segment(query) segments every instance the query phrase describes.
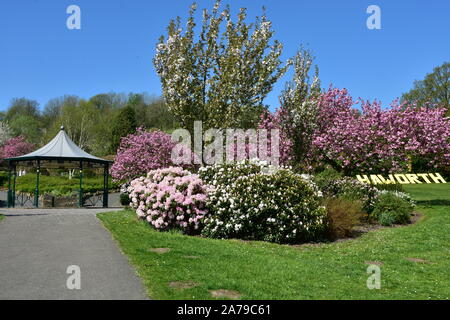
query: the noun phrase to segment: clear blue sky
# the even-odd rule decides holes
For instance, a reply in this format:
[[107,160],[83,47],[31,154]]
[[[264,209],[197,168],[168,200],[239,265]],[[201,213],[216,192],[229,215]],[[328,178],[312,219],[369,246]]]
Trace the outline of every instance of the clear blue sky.
[[[25,97],[37,100],[42,108],[49,99],[66,94],[74,94],[86,98],[102,92],[147,92],[151,94],[161,94],[161,86],[151,63],[158,37],[164,33],[169,20],[179,15],[185,20],[192,0],[3,0],[0,3],[0,110],[5,110],[13,97]],[[304,44],[314,52],[319,67],[323,87],[334,86],[347,88],[352,96],[368,99],[378,98],[386,105],[411,87],[414,79],[421,79],[436,66],[450,59],[450,0],[348,0],[344,1],[322,0],[228,0],[234,12],[241,6],[249,8],[249,17],[260,15],[262,6],[267,7],[267,14],[276,32],[275,38],[285,44],[283,59],[293,56],[300,44]],[[81,7],[81,30],[68,30],[66,26],[66,9],[71,3]],[[381,8],[381,30],[368,30],[366,26],[366,8],[373,3]],[[272,109],[278,106],[278,96],[289,76],[280,80],[266,100]],[[211,7],[213,0],[198,1],[199,8]]]

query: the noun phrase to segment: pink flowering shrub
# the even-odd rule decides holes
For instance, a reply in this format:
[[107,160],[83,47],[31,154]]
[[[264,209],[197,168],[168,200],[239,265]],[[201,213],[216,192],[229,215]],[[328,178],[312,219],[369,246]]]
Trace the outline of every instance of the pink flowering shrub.
[[0,158],[2,159],[20,156],[31,152],[35,149],[35,145],[32,143],[27,142],[23,136],[19,136],[17,137],[11,138],[5,141],[5,142],[0,148]]
[[111,174],[114,180],[119,181],[131,180],[140,176],[145,176],[148,171],[172,165],[171,156],[172,149],[175,145],[170,135],[160,131],[147,132],[142,128],[138,128],[136,133],[127,136],[122,138],[114,163],[111,168]]
[[159,230],[180,229],[189,234],[198,233],[207,210],[205,208],[208,194],[208,186],[203,183],[199,176],[179,167],[171,167],[163,169],[151,170],[146,177],[141,177],[133,180],[128,188],[129,196],[131,200],[130,206],[135,209],[138,217],[146,220],[154,227]]

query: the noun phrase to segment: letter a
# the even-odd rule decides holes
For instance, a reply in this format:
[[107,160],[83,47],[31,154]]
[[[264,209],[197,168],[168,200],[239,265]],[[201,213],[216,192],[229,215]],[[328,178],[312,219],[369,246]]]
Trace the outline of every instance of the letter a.
[[69,30],[77,29],[81,29],[81,11],[79,6],[75,5],[71,5],[67,7],[66,13],[71,15],[67,18],[66,25]]
[[374,289],[380,289],[381,287],[381,270],[379,266],[375,265],[369,265],[367,269],[367,273],[371,275],[367,278],[367,288],[371,290]]
[[376,29],[381,29],[381,10],[379,6],[375,5],[371,5],[367,8],[366,12],[369,14],[373,14],[372,15],[368,17],[366,22],[367,28],[371,30]]
[[76,265],[71,265],[67,267],[66,273],[71,275],[67,278],[66,285],[69,290],[77,289],[81,289],[81,274],[80,267]]

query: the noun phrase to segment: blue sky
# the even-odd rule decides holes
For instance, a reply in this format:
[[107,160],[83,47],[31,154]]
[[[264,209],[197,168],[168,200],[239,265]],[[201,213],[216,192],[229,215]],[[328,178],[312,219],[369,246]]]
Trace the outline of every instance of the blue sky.
[[[164,33],[170,19],[180,15],[185,21],[191,0],[27,0],[1,0],[0,5],[0,110],[5,110],[13,97],[25,97],[37,100],[42,108],[49,99],[66,94],[74,94],[86,98],[102,92],[147,92],[151,94],[161,94],[161,87],[152,64],[152,59],[159,36]],[[349,89],[351,96],[369,99],[379,98],[385,106],[411,87],[414,79],[421,79],[436,66],[450,60],[450,0],[373,0],[369,1],[361,0],[334,1],[330,0],[230,0],[223,3],[230,3],[234,13],[240,7],[247,7],[250,18],[260,14],[263,4],[267,9],[267,14],[276,32],[275,37],[284,44],[283,60],[293,56],[301,43],[312,50],[319,68],[323,87],[334,86]],[[66,26],[66,8],[73,3],[81,8],[81,30],[68,30]],[[374,4],[381,8],[381,30],[370,30],[366,28],[367,7]],[[289,77],[289,73],[276,84],[266,103],[273,109],[278,106],[278,96]],[[211,8],[213,0],[197,1],[199,8]]]

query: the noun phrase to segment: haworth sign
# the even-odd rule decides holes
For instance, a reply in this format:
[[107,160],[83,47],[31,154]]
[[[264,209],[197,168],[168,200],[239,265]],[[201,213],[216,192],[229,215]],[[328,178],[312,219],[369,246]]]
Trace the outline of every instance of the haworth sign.
[[368,175],[357,175],[356,178],[361,182],[374,185],[379,184],[405,184],[440,183],[446,183],[445,179],[438,173],[420,173],[416,174],[389,174],[387,179],[381,175],[374,175],[376,174]]

